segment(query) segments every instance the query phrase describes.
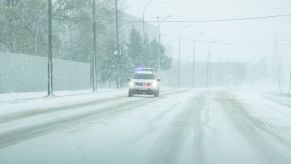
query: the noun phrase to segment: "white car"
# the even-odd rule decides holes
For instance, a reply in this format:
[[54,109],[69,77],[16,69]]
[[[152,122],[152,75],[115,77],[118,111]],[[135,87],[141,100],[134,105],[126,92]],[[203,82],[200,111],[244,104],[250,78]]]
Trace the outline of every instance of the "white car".
[[129,88],[128,95],[130,97],[134,96],[136,94],[140,94],[153,95],[156,97],[160,96],[159,95],[159,85],[160,79],[158,79],[154,71],[146,69],[142,69],[144,70],[137,71],[134,73],[131,79],[129,79],[129,85],[128,83]]

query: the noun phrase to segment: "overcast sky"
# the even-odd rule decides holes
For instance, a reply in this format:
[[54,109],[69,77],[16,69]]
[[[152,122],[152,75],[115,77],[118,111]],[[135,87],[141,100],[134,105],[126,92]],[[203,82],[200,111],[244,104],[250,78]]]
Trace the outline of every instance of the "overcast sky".
[[[178,36],[181,30],[188,25],[193,26],[183,33],[183,37],[191,38],[199,32],[204,31],[204,33],[198,36],[197,40],[216,41],[217,43],[213,44],[211,50],[211,56],[212,60],[226,60],[229,55],[230,60],[251,61],[256,61],[262,58],[271,57],[273,53],[274,46],[273,45],[276,34],[279,42],[279,51],[281,58],[289,58],[291,51],[291,16],[257,20],[235,21],[222,22],[200,23],[193,23],[189,22],[181,23],[172,23],[164,22],[161,26],[161,33],[165,35]],[[291,13],[291,1],[283,0],[196,0],[153,0],[145,12],[145,21],[154,21],[158,17],[163,18],[169,15],[168,21],[194,21],[220,19],[231,19],[266,16]],[[142,13],[145,6],[149,0],[126,0],[126,12],[137,17],[142,18]],[[184,59],[191,59],[193,46],[192,41],[182,40],[181,51]],[[178,53],[178,39],[164,36],[162,40],[164,44],[168,44],[172,46],[172,56],[177,59]],[[198,60],[204,60],[206,56],[209,43],[203,43],[199,42],[197,45],[197,56]],[[231,43],[227,45],[220,43]],[[280,44],[290,44],[290,45],[281,45]]]

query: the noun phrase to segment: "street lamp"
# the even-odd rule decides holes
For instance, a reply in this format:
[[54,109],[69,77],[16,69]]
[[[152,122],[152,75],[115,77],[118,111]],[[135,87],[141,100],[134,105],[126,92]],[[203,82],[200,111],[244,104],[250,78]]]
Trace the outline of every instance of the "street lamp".
[[116,46],[117,62],[117,86],[116,84],[118,90],[119,89],[121,88],[120,79],[120,59],[121,55],[119,43],[119,32],[118,17],[118,5],[117,0],[115,0],[115,16],[116,20],[115,18],[116,24]]
[[53,53],[52,50],[52,0],[48,0],[48,96],[52,96],[53,94],[53,72],[52,53]]
[[205,33],[205,31],[202,31],[200,32],[195,35],[194,34],[193,41],[193,56],[192,63],[193,61],[192,66],[192,75],[193,89],[195,86],[195,63],[196,49],[196,38],[200,35]]
[[208,89],[209,85],[209,64],[210,60],[211,48],[212,44],[211,43],[208,47],[207,59],[207,63],[206,68],[207,66],[206,70],[207,68],[206,73],[207,73],[206,76],[206,86]]
[[178,65],[178,87],[182,86],[181,85],[181,70],[180,72],[181,68],[181,37],[183,33],[184,32],[192,26],[188,25],[186,26],[180,31],[179,38],[179,57],[178,62],[179,60]]
[[151,1],[148,1],[143,10],[143,36],[145,36],[145,12],[146,10],[153,0],[149,0]]
[[93,69],[92,73],[92,77],[91,82],[93,88],[93,92],[95,92],[97,89],[96,71],[96,50],[97,52],[96,43],[96,0],[93,0],[92,12],[93,16],[93,29],[92,27],[93,31],[93,58],[92,56],[93,62],[91,60],[91,64],[93,64],[93,66],[91,66],[91,69]]
[[[161,44],[161,38],[160,27],[163,22],[167,19],[171,17],[169,14],[168,16],[164,17],[161,21],[159,17],[157,17],[158,27],[158,41],[160,47]],[[161,62],[161,52],[159,47],[158,58],[158,74],[160,72]]]
[[211,79],[210,70],[211,72],[210,65],[211,51],[211,49],[214,43],[216,43],[216,39],[213,40],[215,41],[210,42],[209,46],[208,47],[207,62],[207,73],[206,77],[207,75],[206,79],[207,77],[206,81],[207,79],[206,85],[207,83],[207,88],[209,88],[209,82],[211,85],[211,81],[210,77]]

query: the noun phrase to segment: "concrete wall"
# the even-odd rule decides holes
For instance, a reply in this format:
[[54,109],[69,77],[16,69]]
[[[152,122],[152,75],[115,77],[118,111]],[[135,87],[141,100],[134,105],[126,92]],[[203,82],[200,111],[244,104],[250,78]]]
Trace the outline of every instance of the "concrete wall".
[[[24,92],[39,91],[43,91],[47,90],[47,58],[45,57],[34,56],[21,54],[3,53],[0,52],[0,93],[15,92]],[[90,86],[90,67],[88,63],[75,62],[57,59],[54,59],[53,63],[54,65],[54,90],[69,90],[88,89]]]

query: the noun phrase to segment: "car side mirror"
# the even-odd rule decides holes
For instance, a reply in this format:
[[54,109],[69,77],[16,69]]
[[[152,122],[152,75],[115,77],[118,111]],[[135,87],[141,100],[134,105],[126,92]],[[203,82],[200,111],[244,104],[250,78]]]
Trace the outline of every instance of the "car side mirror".
[[160,82],[161,80],[162,79],[158,79],[156,80]]
[[129,79],[128,77],[128,81],[131,81],[130,77]]

